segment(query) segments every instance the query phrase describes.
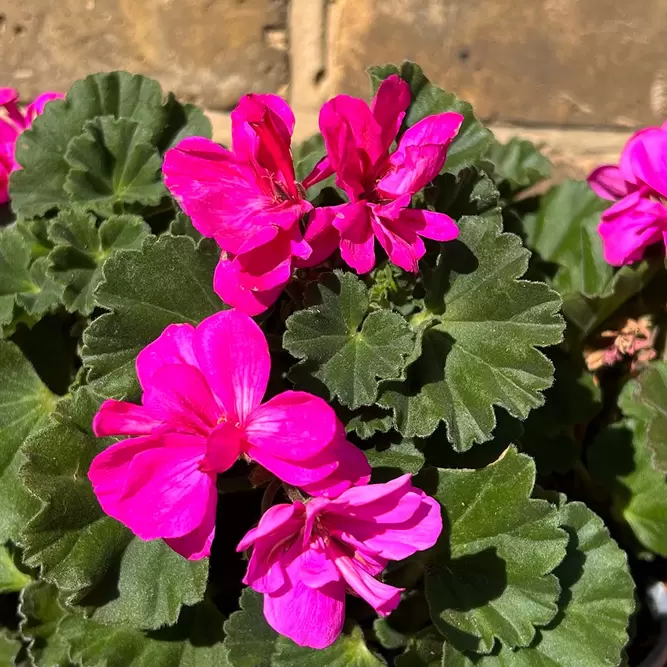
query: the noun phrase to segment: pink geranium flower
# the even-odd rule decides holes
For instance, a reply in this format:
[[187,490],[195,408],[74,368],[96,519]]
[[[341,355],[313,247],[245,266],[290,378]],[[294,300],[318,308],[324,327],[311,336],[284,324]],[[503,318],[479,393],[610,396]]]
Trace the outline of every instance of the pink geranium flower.
[[238,547],[239,551],[254,547],[243,582],[264,595],[264,613],[271,627],[300,645],[320,649],[331,645],[341,632],[344,619],[345,595],[348,588],[364,599],[382,616],[387,615],[399,605],[402,590],[386,584],[376,578],[391,560],[400,560],[434,545],[443,529],[439,504],[411,484],[409,474],[387,483],[352,487],[334,498],[318,498],[273,506],[264,514],[258,526],[247,533]]
[[[339,206],[318,208],[311,213],[310,222],[318,231],[311,242],[320,257],[332,252],[339,242],[343,260],[360,274],[373,270],[375,263],[374,243],[376,238],[394,264],[408,271],[417,272],[419,259],[426,253],[422,237],[443,241],[453,240],[458,234],[458,228],[450,217],[441,213],[409,208],[411,197],[426,186],[440,171],[445,163],[448,147],[456,136],[463,120],[462,114],[451,112],[428,116],[411,127],[400,137],[395,151],[390,154],[390,148],[396,139],[411,98],[409,85],[395,74],[382,81],[370,108],[363,100],[343,95],[334,98],[322,106],[319,122],[328,153],[328,167],[336,173],[336,184],[348,195],[349,203]],[[320,164],[321,176],[328,175],[327,170]]]
[[214,288],[225,302],[251,315],[262,312],[275,301],[290,278],[293,258],[308,259],[312,249],[303,239],[299,225],[300,219],[313,208],[306,198],[304,189],[296,180],[290,148],[295,119],[287,103],[276,95],[251,95],[243,97],[231,115],[233,152],[207,139],[196,137],[187,138],[166,153],[163,168],[165,183],[183,209],[191,218],[194,226],[205,236],[214,238],[223,251],[214,279]]
[[259,463],[284,481],[319,494],[337,493],[360,481],[367,481],[370,470],[364,454],[345,439],[344,431],[332,408],[321,399],[304,392],[287,391],[262,404],[270,373],[270,358],[265,336],[250,317],[232,309],[209,317],[196,327],[186,324],[168,326],[158,339],[139,352],[136,363],[137,373],[143,392],[142,405],[113,400],[105,400],[93,421],[96,436],[123,435],[137,436],[112,445],[94,458],[88,474],[103,511],[126,525],[143,540],[164,538],[173,549],[191,560],[208,556],[214,533],[217,497],[216,474],[229,469],[239,457]]
[[23,113],[18,107],[19,96],[17,91],[12,88],[0,88],[0,108],[4,108],[5,115],[0,117],[0,204],[9,201],[9,175],[20,167],[15,158],[15,150],[16,142],[20,134],[31,126],[35,118],[42,113],[47,102],[65,97],[61,94],[54,92],[44,93],[36,98],[34,102],[28,105]]
[[661,127],[646,128],[634,134],[623,149],[619,165],[603,165],[592,172],[588,179],[591,187],[600,197],[617,202],[603,213],[598,230],[602,240],[605,260],[612,265],[620,266],[641,260],[647,247],[662,240],[667,246],[667,123]]

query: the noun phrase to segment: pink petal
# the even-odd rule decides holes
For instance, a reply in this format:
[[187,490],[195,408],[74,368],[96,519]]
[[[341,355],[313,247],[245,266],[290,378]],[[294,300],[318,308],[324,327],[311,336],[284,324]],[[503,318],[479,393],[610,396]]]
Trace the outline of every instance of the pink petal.
[[193,346],[198,363],[210,386],[223,407],[229,421],[242,423],[260,402],[266,390],[271,364],[267,342],[259,326],[248,316],[238,310],[228,310],[211,316],[202,321],[196,329]]
[[388,482],[381,484],[373,484],[365,486],[352,488],[330,503],[330,508],[342,508],[340,512],[346,512],[348,507],[356,508],[371,504],[397,493],[403,493],[412,488],[411,475],[408,473]]
[[288,103],[281,97],[271,94],[247,94],[242,97],[231,115],[232,125],[232,135],[234,151],[243,151],[242,145],[245,139],[245,135],[238,136],[238,132],[242,130],[244,123],[259,123],[264,122],[268,111],[272,116],[274,125],[281,141],[289,145],[295,124],[295,117]]
[[268,537],[272,537],[279,532],[289,534],[298,532],[298,528],[303,524],[304,505],[298,502],[291,504],[283,504],[275,505],[270,508],[263,514],[257,527],[252,529],[246,534],[237,547],[237,551],[241,552],[247,549],[259,540]]
[[291,276],[291,259],[292,245],[289,233],[282,232],[271,242],[237,256],[234,261],[238,264],[240,284],[244,289],[261,292],[265,292],[277,287],[282,288],[289,280]]
[[144,407],[128,402],[110,399],[103,402],[93,420],[93,432],[98,437],[117,435],[148,435],[155,428],[161,425],[162,421],[148,415]]
[[330,584],[341,581],[341,576],[335,565],[322,548],[318,547],[316,543],[301,553],[297,558],[293,560],[288,569],[292,581],[296,580],[301,582],[309,588],[314,589],[320,589]]
[[615,201],[624,197],[629,193],[629,188],[621,173],[620,169],[614,165],[603,165],[594,170],[588,177],[588,183],[593,191],[599,196],[608,200]]
[[647,247],[661,240],[663,231],[667,225],[667,210],[658,202],[642,198],[638,191],[621,200],[603,213],[598,230],[602,241],[605,260],[610,264],[616,266],[633,263],[641,260]]
[[375,240],[369,216],[369,210],[365,202],[354,203],[340,206],[333,224],[339,231],[341,236],[340,249],[343,260],[359,274],[363,274],[373,270],[375,262],[374,244]]
[[6,203],[10,200],[9,195],[9,173],[0,160],[0,204]]
[[412,209],[406,208],[401,210],[397,219],[400,225],[411,229],[420,236],[437,241],[446,242],[456,239],[459,233],[458,227],[454,220],[445,214],[421,209]]
[[646,127],[634,133],[628,140],[622,151],[619,163],[619,168],[622,176],[628,184],[636,186],[641,185],[634,171],[634,160],[633,153],[635,145],[644,141],[648,135],[655,133],[660,133],[661,128],[651,127]]
[[233,259],[222,256],[215,270],[213,284],[216,294],[228,305],[248,315],[253,316],[260,314],[273,305],[283,291],[283,284],[265,292],[255,291],[244,286],[248,281],[247,276],[243,275],[240,264]]
[[371,110],[376,120],[382,129],[382,142],[384,151],[388,152],[399,131],[407,110],[411,102],[411,92],[409,84],[397,75],[391,75],[381,83],[372,102]]
[[[284,564],[280,558],[271,557],[271,547],[263,544],[254,548],[248,563],[246,574],[243,579],[243,583],[251,587],[259,593],[276,593],[289,584],[285,570]],[[279,544],[278,549],[284,548],[284,544]]]
[[287,484],[302,488],[308,488],[312,485],[332,475],[339,465],[338,461],[329,456],[326,450],[309,460],[293,462],[271,454],[264,449],[256,448],[249,444],[246,451],[247,455]]
[[153,374],[164,365],[179,364],[188,364],[196,367],[197,365],[192,348],[192,341],[194,333],[194,327],[189,324],[173,324],[166,327],[159,337],[139,352],[136,361],[136,369],[139,382],[143,389],[149,386]]
[[292,639],[298,645],[318,649],[323,649],[333,644],[342,630],[344,620],[345,598],[345,585],[341,582],[332,583],[320,589],[312,589],[297,580],[292,587],[278,594],[264,596],[264,614],[269,625],[277,632]]
[[32,103],[27,106],[26,111],[26,119],[28,126],[31,125],[35,118],[43,113],[45,105],[53,100],[66,98],[64,94],[56,92],[45,92],[37,97]]
[[333,168],[329,160],[328,156],[326,156],[319,160],[310,173],[302,182],[302,187],[307,190],[314,185],[328,178],[335,173]]
[[89,477],[102,508],[109,515],[126,525],[141,538],[148,540],[163,537],[179,537],[193,531],[202,523],[209,502],[217,498],[214,479],[199,470],[199,464],[204,454],[205,440],[186,436],[171,436],[171,442],[165,445],[162,438],[137,438],[118,443],[101,452],[92,462],[89,472]]
[[215,534],[215,526],[217,497],[214,497],[213,502],[209,501],[206,512],[201,524],[193,531],[181,537],[168,538],[164,541],[175,551],[189,560],[194,561],[210,556],[211,547]]
[[14,146],[20,133],[14,124],[0,117],[0,146],[6,157],[11,158],[13,164]]
[[652,131],[643,133],[640,139],[635,141],[628,150],[628,157],[632,164],[632,169],[635,176],[664,197],[667,197],[667,132],[656,128]]
[[294,261],[294,266],[308,268],[319,265],[335,252],[339,245],[340,236],[338,230],[333,226],[333,222],[338,212],[338,206],[333,207],[319,207],[313,210],[309,216],[304,239],[312,249],[310,256],[305,260],[299,259]]
[[375,235],[392,263],[407,271],[415,273],[418,271],[418,261],[426,252],[425,245],[411,225],[402,223],[400,219],[390,219],[382,216],[382,207],[378,205],[375,209],[375,214],[372,219],[372,227]]
[[199,369],[185,364],[171,364],[162,366],[152,375],[150,384],[144,391],[142,402],[147,412],[156,419],[205,436],[214,428],[221,414],[221,410],[212,394],[205,377]]
[[370,480],[371,468],[364,452],[347,440],[343,429],[343,433],[337,436],[331,446],[327,448],[326,452],[332,459],[340,462],[334,472],[319,482],[303,487],[304,491],[312,496],[321,496],[329,498],[334,498],[353,486],[363,486]]
[[0,106],[5,106],[13,103],[17,103],[19,99],[19,94],[17,90],[13,88],[5,87],[0,87]]
[[228,422],[222,422],[215,427],[208,437],[206,457],[202,468],[210,472],[221,473],[232,467],[242,452],[243,444],[242,433],[237,426]]
[[313,458],[331,444],[337,432],[338,422],[335,412],[324,400],[305,392],[287,391],[276,396],[254,410],[247,418],[244,429],[247,440],[254,448],[287,461],[300,462]]
[[397,149],[389,158],[390,171],[377,183],[377,190],[388,197],[394,198],[404,194],[414,194],[422,189],[436,177],[445,163],[448,147],[456,136],[464,119],[462,115],[454,112],[449,112],[426,117],[408,129],[401,138]]
[[336,549],[334,559],[336,566],[351,589],[374,608],[380,616],[388,616],[399,604],[401,600],[401,594],[404,589],[397,588],[383,583],[376,579],[363,569],[361,563],[354,561],[347,556],[343,555],[342,551]]
[[214,237],[219,245],[227,252],[237,253],[246,241],[267,225],[267,219],[260,214],[269,212],[276,207],[270,182],[261,182],[247,163],[241,162],[230,152],[211,141],[200,137],[188,137],[165,154],[163,169],[165,184],[183,209],[191,218],[194,226],[205,236]]

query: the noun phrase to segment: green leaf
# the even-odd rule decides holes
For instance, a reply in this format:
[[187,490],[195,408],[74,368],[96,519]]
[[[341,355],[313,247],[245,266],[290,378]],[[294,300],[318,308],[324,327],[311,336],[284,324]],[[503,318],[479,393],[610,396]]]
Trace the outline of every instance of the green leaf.
[[401,315],[385,310],[377,310],[367,314],[369,305],[368,292],[363,282],[350,273],[337,272],[323,278],[309,296],[308,307],[289,316],[282,344],[292,355],[306,363],[300,365],[312,370],[313,376],[325,384],[332,396],[351,409],[373,404],[377,400],[379,380],[399,377],[404,368],[407,356],[414,349],[414,333]]
[[62,212],[49,225],[49,237],[55,246],[48,256],[52,264],[50,273],[65,288],[63,298],[68,310],[80,312],[85,315],[89,315],[97,305],[93,293],[102,278],[102,267],[107,258],[116,250],[139,248],[144,240],[150,233],[150,227],[138,216],[122,215],[114,216],[103,222],[98,229],[96,220],[93,216],[81,211],[67,210]]
[[405,652],[396,658],[396,667],[441,667],[442,662],[443,646],[442,637],[432,625],[418,633],[409,640],[408,645]]
[[91,432],[91,421],[100,403],[87,388],[81,388],[60,403],[52,416],[31,434],[25,444],[26,461],[21,470],[22,481],[42,503],[41,511],[26,525],[22,538],[26,564],[41,568],[42,577],[66,593],[69,602],[83,605],[95,620],[105,623],[125,623],[150,630],[176,622],[181,606],[194,604],[202,599],[206,585],[208,561],[189,561],[174,552],[161,540],[145,542],[136,537],[125,527],[104,513],[98,503],[86,474],[94,457],[115,440],[108,438],[96,438]]
[[346,424],[346,432],[349,433],[355,432],[361,439],[368,439],[378,433],[386,433],[390,431],[393,426],[393,418],[391,414],[371,407],[363,410],[354,415]]
[[555,376],[554,385],[545,391],[545,404],[531,413],[523,424],[524,433],[520,438],[521,449],[535,459],[538,471],[543,475],[548,475],[555,471],[563,474],[569,470],[576,458],[579,448],[575,432],[575,426],[586,425],[595,417],[602,407],[601,391],[594,381],[593,375],[585,370],[582,364],[576,366],[569,355],[556,349],[551,355],[555,366]]
[[71,168],[65,183],[65,188],[75,206],[96,212],[103,217],[124,211],[124,205],[156,206],[167,193],[161,178],[161,158],[156,148],[150,143],[151,131],[132,120],[110,116],[103,116],[87,122],[81,135],[73,139],[68,146],[65,158]]
[[232,613],[224,625],[225,638],[224,645],[228,662],[231,667],[273,667],[272,659],[278,634],[269,626],[264,617],[263,610],[263,596],[249,588],[245,588],[241,594],[240,603],[241,610]]
[[50,102],[28,130],[18,138],[16,156],[23,168],[14,172],[9,180],[13,209],[24,218],[40,216],[52,209],[70,207],[71,201],[65,186],[71,168],[65,157],[71,141],[82,134],[87,121],[106,116],[133,121],[139,125],[147,142],[162,152],[179,139],[193,133],[210,137],[210,125],[198,111],[189,106],[183,107],[170,95],[163,105],[161,88],[157,82],[149,78],[124,72],[97,73],[74,83],[67,95],[67,99]]
[[609,489],[612,495],[614,514],[629,525],[640,543],[650,550],[663,556],[667,556],[667,482],[664,474],[652,466],[652,453],[647,444],[647,425],[654,416],[653,408],[645,402],[634,400],[638,392],[638,382],[634,380],[626,384],[619,399],[619,405],[627,418],[600,431],[588,451],[588,463],[591,475]]
[[573,293],[582,294],[587,297],[609,297],[614,270],[604,259],[601,241],[597,232],[601,213],[609,204],[596,195],[585,181],[566,181],[552,189],[542,198],[538,212],[525,217],[523,224],[527,235],[527,245],[545,261],[554,263],[558,267],[552,280],[553,287],[563,296]]
[[66,614],[58,599],[58,592],[55,586],[42,582],[35,582],[22,592],[19,610],[21,617],[20,631],[23,638],[29,641],[28,652],[37,667],[74,667],[69,659],[69,652],[67,644],[58,629],[59,624]]
[[396,444],[392,444],[384,442],[370,449],[364,450],[369,462],[374,469],[380,468],[395,471],[398,475],[408,473],[416,474],[423,467],[425,458],[423,453],[414,445],[413,441],[408,438]]
[[562,338],[563,321],[558,312],[560,301],[559,296],[542,283],[517,280],[526,270],[529,254],[514,234],[502,233],[499,212],[493,211],[484,216],[462,218],[459,223],[461,231],[458,240],[443,245],[434,272],[425,283],[429,286],[427,300],[430,310],[413,318],[413,326],[421,319],[421,354],[408,369],[406,382],[388,384],[378,400],[380,406],[393,409],[398,430],[406,437],[425,437],[433,433],[441,421],[446,422],[449,440],[457,451],[465,451],[476,443],[488,441],[496,424],[494,406],[501,406],[516,418],[525,419],[531,410],[545,403],[541,391],[552,385],[553,365],[536,347],[557,344]]
[[198,230],[194,227],[190,218],[186,214],[181,211],[178,211],[175,216],[169,227],[169,234],[176,236],[189,236],[197,244],[204,238]]
[[412,94],[412,102],[403,121],[404,128],[410,127],[427,116],[450,111],[461,113],[465,118],[456,138],[449,148],[444,170],[454,174],[464,167],[480,163],[494,140],[492,133],[475,118],[471,105],[458,99],[453,93],[444,91],[430,83],[419,66],[413,62],[405,61],[399,68],[393,64],[368,68],[374,93],[382,81],[393,74],[399,74],[410,86]]
[[88,371],[88,379],[95,392],[106,397],[127,398],[137,397],[139,393],[134,364],[138,352],[160,335],[166,326],[172,323],[187,322],[194,324],[226,307],[212,289],[213,274],[219,255],[219,250],[213,241],[205,240],[197,246],[191,238],[165,234],[160,237],[147,239],[140,250],[120,251],[109,257],[103,268],[104,280],[95,293],[97,304],[112,311],[96,319],[84,332],[83,362]]
[[15,660],[22,646],[20,640],[13,637],[10,634],[6,629],[0,627],[0,664],[10,666],[15,664]]
[[602,520],[582,503],[567,503],[560,509],[560,522],[570,535],[567,556],[556,572],[563,590],[559,604],[561,612],[548,626],[539,630],[537,639],[531,647],[514,650],[497,646],[493,656],[467,656],[459,652],[452,646],[446,646],[443,667],[533,667],[537,665],[548,667],[609,667],[621,664],[623,648],[628,640],[627,628],[630,614],[634,611],[633,584],[628,568],[626,556],[611,538]]
[[646,443],[652,455],[653,468],[667,475],[667,362],[656,362],[642,372],[638,378],[637,387],[632,397],[634,401],[643,404],[650,413],[647,426]]
[[386,667],[386,661],[372,652],[366,644],[363,632],[356,624],[349,634],[341,634],[334,644],[328,648],[321,650],[315,650],[298,646],[285,637],[279,637],[276,646],[276,653],[272,663],[273,667]]
[[26,438],[32,430],[38,428],[55,406],[56,398],[42,382],[29,362],[15,344],[5,341],[0,341],[0,418],[0,503],[0,543],[4,543],[9,539],[16,540],[19,532],[38,509],[38,503],[19,481],[18,471],[23,459],[22,446]]
[[441,541],[427,569],[425,590],[433,622],[449,643],[460,649],[487,653],[492,650],[496,637],[509,646],[528,646],[534,639],[537,625],[546,625],[557,614],[560,589],[557,578],[551,573],[565,557],[567,533],[560,529],[557,509],[545,501],[531,498],[535,480],[535,465],[531,458],[510,447],[496,462],[481,470],[455,470],[437,469],[437,490],[434,495],[444,508],[446,522]]
[[551,175],[552,165],[549,159],[541,153],[539,149],[529,141],[514,137],[506,143],[494,142],[488,150],[486,157],[494,166],[496,179],[506,184],[511,193],[529,188],[543,180],[548,179]]
[[30,576],[19,569],[16,564],[13,555],[8,546],[0,546],[0,594],[15,592],[19,591],[29,584],[33,580]]
[[76,664],[88,667],[228,667],[222,642],[223,635],[222,631],[223,617],[211,602],[205,601],[193,607],[183,609],[176,626],[152,632],[143,632],[131,626],[103,625],[75,615],[68,615],[61,623],[59,631],[69,646],[72,657]]

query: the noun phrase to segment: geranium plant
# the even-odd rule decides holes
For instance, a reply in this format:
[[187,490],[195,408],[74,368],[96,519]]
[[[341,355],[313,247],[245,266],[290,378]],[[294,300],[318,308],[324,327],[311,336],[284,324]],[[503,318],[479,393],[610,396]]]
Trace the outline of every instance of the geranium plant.
[[527,141],[499,144],[466,103],[430,83],[415,63],[370,68],[371,102],[340,95],[322,105],[319,135],[292,146],[294,114],[276,95],[248,94],[232,113],[232,145],[215,144],[204,113],[165,94],[154,80],[121,72],[90,75],[61,96],[50,94],[21,113],[14,92],[5,92],[0,181],[11,172],[0,238],[0,546],[1,663],[45,667],[192,667],[331,667],[600,666],[636,664],[658,640],[656,610],[648,604],[667,554],[667,366],[664,361],[665,130],[652,127],[632,137],[618,166],[602,166],[585,182],[568,181],[546,189],[550,163]]

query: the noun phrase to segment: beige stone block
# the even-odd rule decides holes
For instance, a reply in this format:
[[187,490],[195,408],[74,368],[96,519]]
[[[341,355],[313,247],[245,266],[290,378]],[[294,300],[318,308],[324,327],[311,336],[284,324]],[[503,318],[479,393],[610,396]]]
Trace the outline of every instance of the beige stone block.
[[288,78],[287,38],[286,34],[287,0],[4,0],[0,5],[0,83],[17,87],[27,100],[46,89],[66,90],[73,81],[91,72],[126,69],[154,76],[169,90],[176,92],[181,98],[214,108],[231,108],[242,94],[250,91],[285,92]]
[[474,104],[479,116],[496,121],[629,127],[659,122],[667,116],[667,2],[663,0],[642,0],[630,3],[619,0],[335,0],[333,15],[335,21],[330,47],[331,86],[334,90],[360,96],[368,95],[365,66],[412,59],[421,64],[429,78]]

